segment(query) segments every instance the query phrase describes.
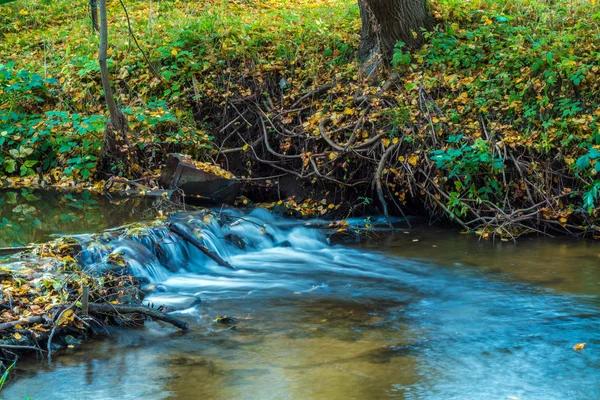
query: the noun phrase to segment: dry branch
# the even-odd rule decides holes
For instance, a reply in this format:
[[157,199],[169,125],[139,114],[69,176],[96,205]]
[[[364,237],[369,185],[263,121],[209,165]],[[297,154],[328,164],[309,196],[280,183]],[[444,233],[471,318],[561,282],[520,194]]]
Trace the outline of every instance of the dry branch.
[[198,249],[207,256],[213,260],[219,265],[235,270],[235,269],[231,264],[226,261],[215,252],[211,250],[205,245],[196,237],[189,232],[185,227],[178,223],[170,224],[170,230]]
[[190,329],[187,323],[163,312],[140,305],[123,305],[119,304],[115,305],[111,304],[103,304],[93,303],[89,305],[89,313],[92,314],[117,315],[132,314],[138,314],[146,316],[150,318],[168,323],[180,329],[186,331]]

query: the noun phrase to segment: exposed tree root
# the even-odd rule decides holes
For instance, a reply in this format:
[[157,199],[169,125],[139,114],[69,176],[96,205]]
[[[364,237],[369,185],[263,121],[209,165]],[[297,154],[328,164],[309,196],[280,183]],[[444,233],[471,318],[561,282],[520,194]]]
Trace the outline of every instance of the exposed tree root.
[[[434,150],[444,151],[449,148],[443,133],[445,116],[432,95],[422,85],[418,88],[416,101],[421,114],[397,118],[405,100],[397,97],[398,76],[394,74],[378,87],[365,86],[364,92],[355,94],[354,109],[336,110],[330,107],[347,94],[333,83],[321,85],[295,99],[282,96],[275,75],[272,82],[255,85],[256,91],[250,96],[229,98],[219,111],[220,119],[214,122],[215,141],[219,150],[215,154],[215,161],[224,164],[250,186],[260,180],[274,180],[279,198],[295,195],[300,198],[324,199],[344,205],[334,217],[346,216],[348,212],[373,212],[370,202],[365,202],[361,210],[354,207],[360,199],[378,197],[382,213],[389,218],[391,203],[399,214],[409,213],[453,221],[466,230],[476,231],[485,237],[515,238],[527,233],[581,235],[596,234],[593,217],[576,210],[567,214],[563,203],[569,197],[579,197],[583,194],[569,188],[577,187],[573,179],[553,164],[551,157],[541,160],[530,149],[510,146],[503,142],[502,132],[489,130],[484,116],[479,119],[481,133],[490,147],[491,157],[503,160],[503,168],[493,171],[480,170],[451,176],[438,161],[432,159]],[[495,184],[500,189],[473,196],[472,187],[484,188]],[[295,188],[281,191],[280,185],[289,176],[296,180]],[[260,201],[273,201],[278,199],[264,198]]]

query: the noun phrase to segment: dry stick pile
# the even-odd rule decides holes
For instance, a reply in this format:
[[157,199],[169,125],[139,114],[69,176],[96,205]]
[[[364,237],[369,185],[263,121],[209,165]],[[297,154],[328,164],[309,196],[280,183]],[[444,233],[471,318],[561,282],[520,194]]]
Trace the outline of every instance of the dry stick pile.
[[[254,170],[252,181],[260,177],[290,175],[307,184],[336,193],[336,201],[349,204],[360,196],[377,197],[386,216],[390,211],[404,215],[404,207],[417,205],[417,211],[436,219],[450,219],[467,230],[476,230],[485,237],[489,236],[515,239],[519,235],[536,232],[549,235],[553,232],[572,235],[593,234],[599,230],[585,214],[578,215],[580,226],[560,222],[564,208],[558,205],[568,196],[582,195],[565,189],[574,186],[571,178],[553,166],[552,159],[541,160],[528,150],[506,146],[500,135],[488,132],[485,119],[480,117],[482,135],[493,145],[493,156],[503,159],[504,165],[499,178],[503,195],[490,194],[488,200],[475,200],[466,196],[451,198],[452,183],[431,158],[432,150],[443,149],[445,144],[439,128],[442,112],[430,94],[421,86],[418,91],[418,107],[421,113],[405,120],[399,127],[393,119],[393,110],[401,108],[396,88],[401,84],[393,74],[383,85],[355,94],[352,104],[361,112],[350,115],[329,108],[329,115],[316,110],[348,94],[341,87],[332,83],[321,86],[305,94],[288,105],[283,96],[279,96],[277,86],[271,83],[271,89],[247,97],[229,98],[221,105],[212,105],[221,117],[216,123],[215,138],[218,148],[214,155],[216,162],[221,162],[229,168],[238,160],[240,154],[250,161],[261,165],[257,176]],[[482,183],[486,173],[471,175],[473,182]],[[460,217],[448,206],[452,202],[464,211]],[[418,154],[418,157],[403,157],[409,154]]]

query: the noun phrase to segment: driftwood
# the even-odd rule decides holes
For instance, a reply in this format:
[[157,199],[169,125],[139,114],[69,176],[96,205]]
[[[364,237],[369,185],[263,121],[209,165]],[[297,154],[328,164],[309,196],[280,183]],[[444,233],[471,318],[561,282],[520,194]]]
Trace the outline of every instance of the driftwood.
[[170,230],[198,249],[210,258],[215,261],[218,265],[226,267],[231,269],[235,269],[231,264],[226,261],[216,253],[211,250],[179,223],[174,223],[170,225]]
[[171,316],[163,312],[140,305],[103,304],[93,303],[88,305],[88,312],[91,314],[108,314],[112,315],[127,314],[139,314],[147,316],[155,320],[159,320],[170,324],[180,329],[186,331],[190,329],[187,323]]
[[[88,313],[91,314],[117,315],[122,314],[139,314],[147,316],[155,320],[163,321],[183,330],[188,330],[188,324],[163,312],[140,305],[108,304],[92,303],[88,305]],[[34,316],[30,318],[7,322],[0,324],[0,332],[3,331],[13,329],[18,325],[27,326],[45,322],[45,319],[41,316]],[[65,311],[73,307],[73,305],[66,307]]]

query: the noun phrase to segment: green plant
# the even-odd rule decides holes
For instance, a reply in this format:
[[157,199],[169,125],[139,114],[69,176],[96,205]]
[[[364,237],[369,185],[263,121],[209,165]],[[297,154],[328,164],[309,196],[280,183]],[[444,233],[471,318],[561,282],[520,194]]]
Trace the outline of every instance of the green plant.
[[411,56],[409,52],[404,52],[405,42],[398,42],[394,47],[394,53],[392,57],[392,64],[395,69],[401,66],[409,65],[411,62]]
[[7,369],[6,367],[6,369],[3,374],[0,378],[0,391],[1,391],[7,381],[11,370],[15,367],[17,360],[16,358]]

